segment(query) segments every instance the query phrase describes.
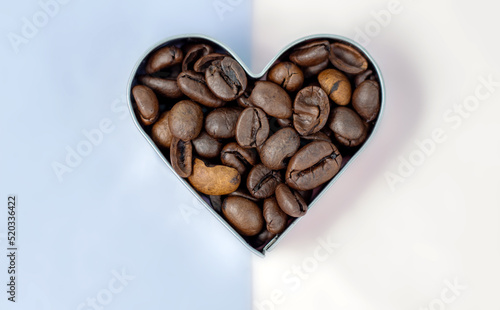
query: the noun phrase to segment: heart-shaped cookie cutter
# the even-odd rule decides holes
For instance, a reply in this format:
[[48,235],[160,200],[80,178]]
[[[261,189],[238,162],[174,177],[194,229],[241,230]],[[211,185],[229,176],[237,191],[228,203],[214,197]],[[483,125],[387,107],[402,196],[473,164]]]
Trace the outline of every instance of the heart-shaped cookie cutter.
[[213,46],[217,50],[222,50],[226,52],[239,62],[249,77],[257,80],[262,78],[276,61],[285,53],[296,46],[314,40],[323,39],[345,43],[353,47],[363,54],[368,61],[378,77],[380,88],[380,111],[373,127],[366,140],[363,144],[332,179],[325,185],[309,204],[308,211],[312,208],[353,162],[362,152],[380,125],[381,117],[383,113],[385,105],[385,87],[381,71],[375,61],[363,46],[348,38],[336,35],[328,34],[319,34],[306,36],[291,42],[272,58],[268,64],[263,68],[261,72],[256,74],[251,71],[247,66],[231,48],[211,37],[200,34],[186,34],[169,37],[155,44],[143,53],[135,65],[130,76],[127,87],[127,99],[130,113],[135,124],[144,137],[149,143],[156,153],[191,193],[237,238],[252,252],[258,256],[264,257],[267,252],[271,251],[286,234],[298,223],[301,218],[296,218],[282,233],[277,235],[261,248],[257,249],[252,246],[218,213],[214,210],[186,180],[177,175],[168,161],[150,137],[143,129],[137,118],[134,110],[131,92],[132,88],[137,84],[137,76],[145,72],[146,59],[154,51],[168,45],[179,45],[191,42],[205,42]]

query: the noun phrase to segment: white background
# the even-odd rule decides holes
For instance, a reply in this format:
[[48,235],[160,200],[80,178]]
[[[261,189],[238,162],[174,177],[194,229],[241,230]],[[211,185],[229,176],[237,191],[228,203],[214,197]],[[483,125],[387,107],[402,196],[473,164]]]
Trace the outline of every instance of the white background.
[[[71,0],[16,52],[8,38],[9,32],[20,33],[24,17],[31,18],[41,9],[37,1],[4,2],[0,22],[3,39],[0,43],[0,85],[2,91],[0,129],[0,198],[5,200],[0,209],[0,284],[6,288],[6,211],[8,194],[18,195],[19,225],[19,302],[14,306],[0,293],[1,309],[77,309],[93,298],[105,298],[111,282],[118,287],[116,273],[130,275],[117,293],[113,293],[105,309],[135,309],[142,305],[152,309],[345,309],[498,309],[500,245],[499,241],[500,129],[499,85],[457,120],[456,110],[473,101],[482,79],[500,81],[497,6],[486,1],[401,1],[396,13],[388,14],[390,1],[228,1],[149,1],[135,4],[112,1],[90,3]],[[387,102],[380,129],[362,154],[314,208],[264,260],[253,255],[190,196],[139,133],[128,114],[124,98],[127,79],[137,58],[152,44],[171,35],[195,32],[211,35],[230,46],[257,72],[284,46],[302,36],[319,33],[333,33],[360,40],[379,64],[386,84]],[[103,121],[112,128],[60,181],[53,169],[54,161],[65,165],[69,151],[88,140],[84,133],[98,128]],[[445,136],[422,157],[418,144],[431,138],[436,129]],[[403,161],[416,162],[396,183],[387,182],[387,175],[400,175]],[[233,8],[218,14],[214,5],[223,2]]]
[[[253,268],[255,309],[353,309],[498,309],[500,242],[499,238],[500,172],[500,86],[498,83],[489,98],[481,100],[461,121],[445,121],[444,116],[456,115],[454,108],[472,100],[481,78],[500,81],[497,5],[484,1],[400,1],[400,12],[381,22],[374,16],[387,9],[389,1],[307,1],[307,5],[295,6],[284,0],[266,1],[254,1],[253,61],[257,70],[283,46],[298,37],[316,33],[334,33],[357,39],[364,45],[380,66],[386,83],[387,102],[380,129],[365,151],[311,211],[264,260],[255,258]],[[385,175],[389,172],[398,174],[401,158],[408,160],[414,151],[419,149],[415,142],[431,138],[435,128],[442,130],[446,136],[418,166],[391,189]],[[339,247],[331,253],[316,249],[321,245],[318,239],[329,240]],[[359,31],[363,31],[369,38],[361,41]],[[455,293],[448,286],[457,286]]]

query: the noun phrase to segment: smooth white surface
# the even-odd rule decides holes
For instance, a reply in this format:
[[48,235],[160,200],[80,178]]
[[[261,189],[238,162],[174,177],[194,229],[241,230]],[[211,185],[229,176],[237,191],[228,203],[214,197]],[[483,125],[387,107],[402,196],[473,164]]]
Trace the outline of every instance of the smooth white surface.
[[[499,207],[500,107],[500,84],[489,92],[480,81],[491,78],[500,83],[500,48],[496,33],[500,25],[497,17],[498,5],[485,1],[400,1],[400,12],[381,22],[377,21],[380,10],[388,10],[390,1],[309,1],[305,4],[281,0],[270,1],[258,0],[254,2],[253,27],[253,64],[256,72],[263,67],[272,56],[288,43],[302,36],[317,33],[333,33],[356,39],[365,46],[381,68],[385,79],[387,96],[386,109],[381,128],[365,151],[311,211],[264,260],[253,258],[254,309],[270,310],[319,309],[371,310],[376,309],[497,309],[500,305],[498,298],[500,269]],[[413,171],[392,187],[386,179],[386,173],[398,174],[401,160],[417,161]],[[419,157],[418,143],[431,138],[435,129],[439,142],[423,157]],[[484,98],[458,118],[454,109],[474,102],[472,96]]]
[[[198,203],[162,162],[133,124],[125,102],[126,87],[129,75],[138,57],[153,44],[169,36],[185,33],[205,33],[229,44],[247,62],[250,58],[250,3],[242,3],[220,17],[210,1],[145,1],[124,3],[120,1],[72,1],[58,8],[57,13],[25,44],[20,45],[18,54],[8,40],[9,33],[21,34],[24,17],[31,19],[43,13],[38,1],[3,2],[0,20],[0,66],[1,70],[0,157],[0,309],[51,310],[66,309],[249,309],[251,300],[250,252]],[[18,196],[18,251],[17,303],[7,302],[7,256],[7,197],[10,193]],[[58,176],[53,167],[55,162],[69,167]],[[79,150],[86,154],[79,160],[70,152]]]

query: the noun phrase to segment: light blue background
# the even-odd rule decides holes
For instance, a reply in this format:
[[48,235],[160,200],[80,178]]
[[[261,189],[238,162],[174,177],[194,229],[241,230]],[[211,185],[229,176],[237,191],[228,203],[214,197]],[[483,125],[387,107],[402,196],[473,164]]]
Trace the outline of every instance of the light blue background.
[[[17,304],[9,303],[4,288],[0,294],[0,309],[75,309],[87,303],[87,298],[106,297],[110,283],[119,288],[115,273],[124,272],[132,277],[119,293],[112,293],[107,309],[249,309],[251,305],[251,253],[193,198],[158,157],[134,125],[127,109],[125,97],[127,80],[136,61],[151,45],[172,35],[187,33],[202,33],[213,37],[228,45],[249,65],[251,40],[250,31],[251,1],[171,1],[143,1],[139,2],[70,0],[67,4],[52,8],[54,14],[28,43],[19,45],[17,53],[9,40],[9,33],[21,34],[24,18],[31,19],[42,11],[39,1],[3,2],[0,17],[0,83],[1,87],[0,142],[0,282],[2,289],[7,281],[6,234],[7,195],[18,195],[18,271]],[[53,167],[57,163],[65,165],[70,151],[89,144],[85,133],[97,129],[102,122],[107,123],[109,133],[95,134],[95,144],[77,164],[58,178]],[[215,5],[226,3],[226,9],[218,12]]]

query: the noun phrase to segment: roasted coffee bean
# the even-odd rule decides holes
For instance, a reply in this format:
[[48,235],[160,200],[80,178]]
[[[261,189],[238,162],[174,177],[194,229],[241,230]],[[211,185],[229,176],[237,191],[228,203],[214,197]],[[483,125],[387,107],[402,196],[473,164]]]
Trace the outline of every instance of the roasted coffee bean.
[[373,121],[377,116],[380,109],[380,89],[379,84],[375,81],[367,80],[363,82],[354,90],[352,100],[352,104],[357,113],[367,122]]
[[149,87],[142,85],[137,85],[133,87],[132,92],[137,108],[141,122],[145,125],[150,125],[154,123],[158,117],[159,111],[159,105],[158,100],[154,92]]
[[[236,99],[237,105],[243,108],[254,107],[252,103],[250,102],[249,97],[252,89],[248,90],[248,86],[247,89],[241,96]],[[253,87],[252,88],[253,90]]]
[[283,181],[279,172],[280,171],[274,171],[268,168],[262,164],[258,164],[251,169],[248,175],[247,180],[247,188],[251,195],[257,198],[261,199],[269,197],[273,194],[277,185]]
[[363,82],[366,80],[374,80],[376,79],[374,73],[373,75],[373,71],[368,69],[368,70],[365,71],[358,74],[354,77],[354,83],[355,87],[357,87]]
[[294,127],[300,135],[308,135],[317,132],[325,126],[330,112],[330,103],[327,94],[320,87],[310,86],[300,90],[295,98],[293,107],[294,111],[293,118],[293,123]]
[[207,55],[213,52],[213,48],[210,46],[206,44],[196,44],[189,47],[186,52],[182,64],[182,71],[192,70],[195,62],[202,57]]
[[146,73],[150,74],[172,66],[178,64],[182,62],[183,56],[182,50],[175,46],[166,46],[156,51],[152,54],[148,60],[146,67]]
[[288,118],[292,116],[292,103],[290,97],[286,91],[278,85],[274,83],[267,81],[257,81],[251,94],[249,98],[250,102],[255,106],[260,108],[265,111],[269,115],[278,118]]
[[329,119],[328,124],[329,127],[332,131],[337,141],[343,145],[351,147],[360,145],[363,141],[364,142],[367,136],[367,126],[358,115],[357,113],[349,108],[345,107],[336,107],[332,112]]
[[207,85],[214,95],[225,101],[230,101],[234,100],[243,94],[247,86],[247,79],[246,74],[242,67],[235,60],[230,57],[226,57],[221,60],[212,61],[212,63],[205,72],[205,77]]
[[218,195],[209,195],[210,204],[215,211],[219,213],[222,213],[222,196]]
[[221,157],[221,161],[224,165],[232,167],[238,170],[241,175],[245,175],[247,171],[256,164],[258,160],[258,156],[256,150],[252,148],[244,148],[235,142],[231,142],[224,146],[220,154]]
[[318,74],[318,82],[320,83],[321,87],[326,93],[330,99],[339,105],[345,105],[349,104],[351,97],[351,85],[347,77],[341,72],[335,69],[327,69]]
[[304,76],[302,70],[298,66],[293,63],[289,62],[280,62],[272,67],[268,72],[267,79],[279,85],[286,90],[290,92],[294,92],[300,89],[304,81]]
[[241,147],[248,148],[261,146],[268,137],[270,129],[268,120],[266,115],[264,111],[258,108],[247,108],[242,111],[237,121],[235,132],[236,140]]
[[331,140],[329,136],[324,133],[325,132],[320,131],[309,135],[303,135],[302,134],[301,139],[312,141],[324,141],[331,142]]
[[302,45],[297,48],[290,54],[289,59],[293,62],[299,65],[304,67],[317,65],[321,63],[326,59],[328,59],[330,48],[330,43],[326,40],[318,40]]
[[215,158],[219,156],[222,149],[223,145],[218,139],[211,137],[206,131],[202,131],[196,138],[192,140],[192,142],[194,149],[199,156],[206,158]]
[[166,148],[170,148],[172,142],[173,136],[170,131],[168,123],[168,115],[171,111],[164,111],[153,125],[151,133],[151,136],[154,142],[161,147]]
[[270,169],[273,170],[278,170],[286,168],[287,160],[296,153],[300,146],[300,139],[298,133],[292,127],[287,127],[279,130],[267,139],[267,140],[263,145],[259,152],[262,163]]
[[293,121],[291,119],[287,118],[285,119],[276,119],[276,123],[281,127],[283,128],[288,127],[292,127],[293,125]]
[[[273,234],[278,234],[284,231],[287,225],[288,217],[286,213],[282,211],[282,210],[279,206],[277,201],[275,197],[271,197],[264,200],[263,207],[263,215],[266,223],[266,227],[269,232]],[[278,186],[285,185],[283,183]]]
[[189,177],[192,173],[192,145],[190,141],[186,142],[180,139],[174,137],[171,144],[170,153],[170,161],[173,169],[179,176],[184,178]]
[[281,210],[288,215],[292,217],[300,217],[306,214],[308,208],[307,204],[301,195],[295,190],[291,189],[285,184],[282,183],[277,186],[276,191],[276,199]]
[[364,71],[368,68],[368,63],[361,53],[351,46],[341,43],[334,43],[330,45],[330,53],[329,58],[331,62],[335,67],[344,72],[352,74],[358,74]]
[[339,171],[342,161],[342,157],[337,149],[332,143],[323,141],[315,141],[306,145],[302,148],[291,158],[287,168],[285,176],[287,185],[297,190],[309,190],[315,188],[331,179]]
[[177,78],[177,83],[181,91],[187,96],[191,99],[205,106],[214,108],[223,106],[226,102],[215,96],[210,90],[206,84],[205,78],[203,74],[192,71],[186,71],[179,74]]
[[210,54],[203,56],[197,60],[193,67],[194,71],[201,73],[205,73],[205,72],[212,63],[213,61],[217,60],[221,60],[228,56],[218,53],[210,53]]
[[170,111],[168,118],[169,127],[171,132],[173,136],[186,141],[192,140],[198,136],[203,126],[203,114],[202,110],[200,106],[194,102],[189,100],[182,100],[175,104]]
[[227,197],[222,204],[222,209],[224,216],[234,229],[244,236],[253,236],[258,234],[262,229],[264,225],[264,219],[261,210],[255,202],[241,197]]
[[273,239],[276,235],[271,233],[266,229],[263,229],[259,234],[249,238],[249,243],[254,247],[258,249],[269,243],[269,241]]
[[242,109],[238,107],[222,107],[214,110],[207,115],[205,121],[205,129],[212,137],[217,138],[231,138],[235,136],[236,123],[237,123],[239,116],[242,111]]
[[183,94],[177,84],[176,79],[169,79],[161,78],[153,76],[144,75],[144,76],[139,77],[139,81],[153,90],[157,94],[167,98],[174,98],[172,99],[180,98]]
[[307,79],[317,75],[322,71],[327,68],[330,63],[329,59],[325,59],[324,61],[317,65],[303,68],[304,79],[305,78]]
[[239,187],[242,178],[236,169],[222,165],[209,166],[203,161],[195,157],[192,173],[188,178],[191,185],[200,192],[207,195],[226,195],[234,191]]
[[259,202],[260,200],[260,199],[253,197],[244,186],[240,186],[240,188],[233,192],[228,195],[229,196],[236,196],[245,198],[255,202]]

